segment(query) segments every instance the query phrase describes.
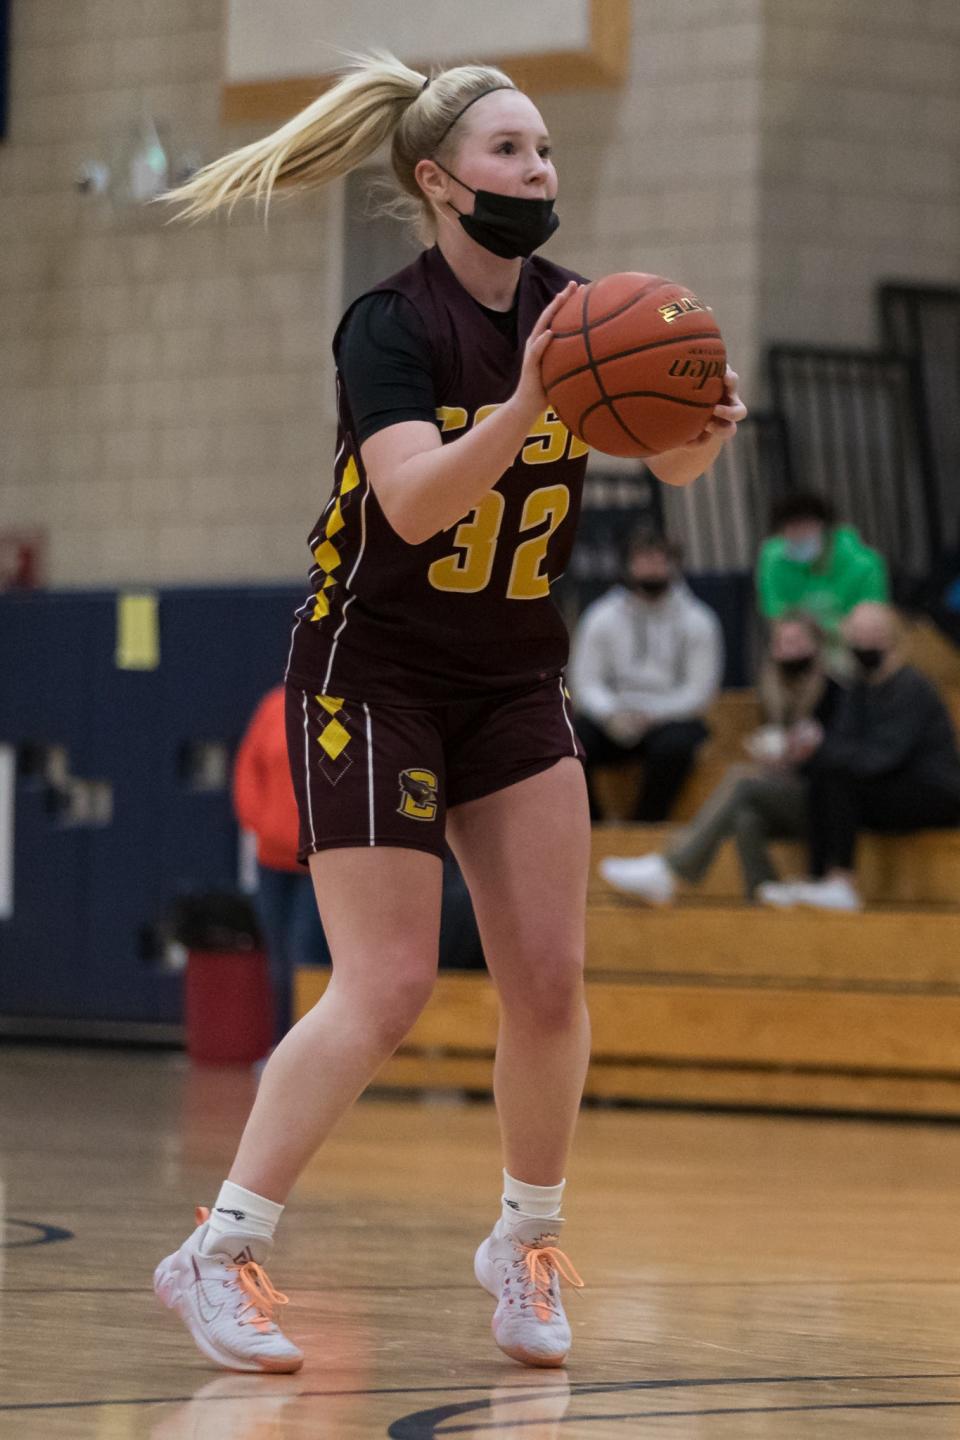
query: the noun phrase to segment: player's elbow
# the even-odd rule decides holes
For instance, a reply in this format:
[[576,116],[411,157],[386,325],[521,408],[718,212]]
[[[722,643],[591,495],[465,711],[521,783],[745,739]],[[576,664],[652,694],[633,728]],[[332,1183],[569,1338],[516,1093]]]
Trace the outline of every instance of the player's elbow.
[[415,504],[399,502],[388,507],[381,502],[381,508],[388,523],[400,540],[411,546],[420,545],[438,533],[440,528],[433,518],[423,515]]
[[400,469],[391,469],[385,473],[379,469],[368,466],[367,473],[369,482],[385,520],[400,540],[412,546],[421,544],[440,532],[449,523],[437,515],[437,495],[430,496],[429,488],[419,483],[416,475]]
[[414,493],[412,487],[398,483],[396,477],[382,479],[371,473],[369,479],[381,511],[387,523],[400,540],[409,545],[417,545],[430,538],[438,529],[432,518],[425,514],[423,505],[418,502],[419,497]]

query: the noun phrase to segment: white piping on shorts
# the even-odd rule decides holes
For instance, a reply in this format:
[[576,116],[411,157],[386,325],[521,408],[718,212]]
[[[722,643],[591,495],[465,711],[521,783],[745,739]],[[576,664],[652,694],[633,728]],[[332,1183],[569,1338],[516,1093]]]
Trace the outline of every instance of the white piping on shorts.
[[577,758],[577,744],[575,732],[567,711],[566,701],[566,697],[563,678],[561,677],[558,682],[560,691],[563,714],[568,727],[573,745],[573,756]]
[[375,821],[373,769],[372,730],[372,721],[368,703],[364,702],[362,707],[366,717],[368,796],[369,840],[369,846],[375,846]]
[[303,691],[303,698],[305,749],[304,755],[307,807],[311,841],[312,846],[316,849],[316,838],[313,819],[312,809],[309,736],[308,719],[308,699],[307,692]]

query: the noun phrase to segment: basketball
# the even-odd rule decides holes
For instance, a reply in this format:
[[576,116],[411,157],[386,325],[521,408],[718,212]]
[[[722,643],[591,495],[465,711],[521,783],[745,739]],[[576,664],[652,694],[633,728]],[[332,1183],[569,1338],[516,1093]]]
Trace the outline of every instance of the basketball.
[[684,287],[660,276],[628,272],[610,275],[577,290],[559,310],[550,326],[553,334],[542,359],[542,378],[550,404],[567,427],[593,448],[610,455],[642,458],[656,455],[691,442],[703,431],[712,411],[723,398],[727,351],[711,309]]

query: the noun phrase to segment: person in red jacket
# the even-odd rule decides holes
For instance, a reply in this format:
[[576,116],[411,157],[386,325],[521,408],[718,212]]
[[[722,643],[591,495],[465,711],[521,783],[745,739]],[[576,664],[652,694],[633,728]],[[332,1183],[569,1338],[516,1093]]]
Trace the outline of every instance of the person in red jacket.
[[233,780],[234,809],[240,826],[256,836],[258,884],[255,900],[259,920],[267,944],[274,997],[276,1035],[279,1040],[291,1024],[292,977],[297,966],[305,964],[330,964],[330,955],[316,903],[311,876],[297,860],[299,819],[287,752],[284,715],[284,686],[273,688],[259,704],[240,743],[235,762]]

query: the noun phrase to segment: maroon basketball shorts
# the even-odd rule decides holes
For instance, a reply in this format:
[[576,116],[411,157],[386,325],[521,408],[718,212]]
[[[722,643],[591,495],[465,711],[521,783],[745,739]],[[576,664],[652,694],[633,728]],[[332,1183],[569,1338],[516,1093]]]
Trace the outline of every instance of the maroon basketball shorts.
[[556,677],[530,688],[480,700],[412,708],[335,698],[288,685],[286,707],[287,742],[300,820],[299,859],[324,849],[363,846],[398,846],[443,855],[446,809],[495,792],[545,770],[565,756],[584,758],[572,722],[571,706],[561,678]]

